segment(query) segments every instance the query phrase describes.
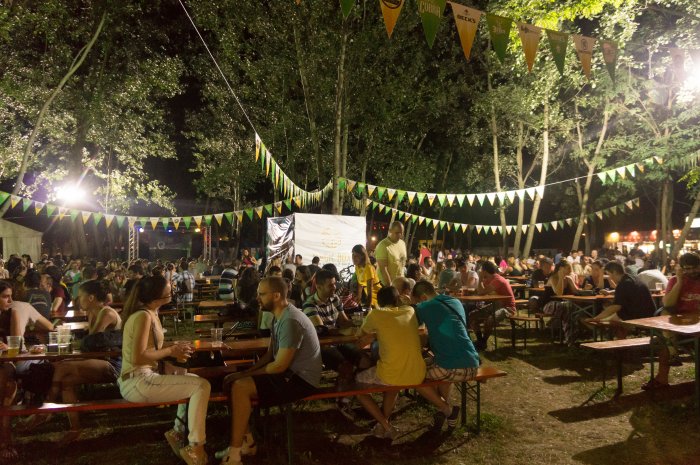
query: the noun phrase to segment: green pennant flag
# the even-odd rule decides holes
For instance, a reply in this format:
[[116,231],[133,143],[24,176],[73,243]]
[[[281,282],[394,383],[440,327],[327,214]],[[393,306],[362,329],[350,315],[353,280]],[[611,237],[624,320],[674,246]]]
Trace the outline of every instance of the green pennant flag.
[[444,222],[446,221],[440,221],[439,224],[439,229],[441,232],[444,228],[446,223]]
[[102,219],[103,218],[103,214],[98,212],[94,213],[93,214],[93,221],[95,225],[98,225]]
[[[406,191],[400,190],[399,191],[398,189],[397,194],[398,203],[401,203],[406,195]],[[2,204],[1,200],[0,203],[1,204]]]
[[345,190],[346,188],[346,179],[342,177],[339,177],[338,180],[338,185],[340,190]]
[[606,182],[606,172],[600,172],[596,174],[604,185]]
[[206,215],[205,217],[204,215],[205,224],[208,226],[210,226],[212,221],[213,216],[211,215]]
[[0,191],[0,205],[2,205],[10,196],[10,194],[6,192]]
[[252,208],[248,209],[244,209],[244,212],[249,219],[250,220],[252,221],[253,220],[253,216],[254,212]]
[[377,193],[377,200],[382,200],[383,197],[386,191],[386,188],[384,187],[378,186],[376,191]]
[[192,219],[192,217],[188,216],[182,218],[182,221],[185,226],[185,229],[189,229]]
[[399,211],[397,216],[399,220],[403,219],[405,215],[405,212],[401,211]]
[[287,199],[288,200],[284,200],[283,202],[285,206],[288,210],[292,210],[291,200]]
[[[46,204],[46,211],[47,217],[51,217],[54,211],[56,210],[56,206],[52,204]],[[2,203],[2,201],[0,201],[0,206]]]
[[358,182],[356,185],[356,191],[358,194],[362,194],[364,193],[366,184],[363,182]]
[[459,206],[462,207],[465,199],[465,194],[457,194],[457,196],[456,196]]
[[22,208],[23,212],[26,212],[28,210],[32,203],[32,200],[27,198],[23,198],[22,201]]
[[505,60],[509,37],[512,24],[512,19],[491,14],[487,14],[486,19],[494,51],[502,64]]
[[444,10],[446,4],[446,0],[418,0],[419,11],[424,30],[425,37],[430,48],[432,48],[434,41]]
[[227,212],[223,214],[225,215],[224,216],[232,226],[233,224],[233,212]]
[[615,181],[616,177],[617,177],[617,173],[615,169],[613,169],[606,172],[611,181]]
[[446,199],[446,195],[444,194],[437,194],[437,196],[440,206],[444,206]]
[[430,218],[426,218],[426,225],[428,226],[432,226],[434,220]]
[[618,54],[618,48],[616,43],[612,41],[602,41],[601,46],[603,53],[603,57],[608,71],[614,84],[616,82],[616,78],[615,74]]
[[78,216],[81,213],[77,210],[72,209],[71,211],[70,209],[70,216],[72,221],[76,221],[75,220]]
[[421,205],[423,202],[426,196],[426,193],[421,193],[420,191],[417,195],[418,205]]
[[273,214],[273,208],[272,204],[266,204],[268,205],[264,205],[264,209],[266,213],[270,216],[274,215]]
[[126,218],[123,216],[116,216],[116,220],[118,228],[122,228],[123,225]]
[[412,223],[414,223],[418,220],[418,216],[416,215],[412,215],[411,220]]
[[547,29],[546,31],[552,55],[555,63],[559,72],[563,76],[564,72],[566,53],[569,40],[568,34],[550,30]]
[[167,230],[169,225],[170,219],[169,217],[161,217],[163,218],[159,218],[159,220],[162,224],[164,229]]
[[549,231],[550,227],[550,224],[549,223],[545,223],[543,224],[545,231]]
[[341,0],[340,3],[341,3],[341,7],[342,13],[344,18],[347,18],[351,11],[354,5],[355,1],[356,0]]

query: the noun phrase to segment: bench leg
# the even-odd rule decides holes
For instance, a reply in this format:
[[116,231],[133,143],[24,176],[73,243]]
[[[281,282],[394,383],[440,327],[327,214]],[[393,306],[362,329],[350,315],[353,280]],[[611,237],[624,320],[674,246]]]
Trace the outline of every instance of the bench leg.
[[617,368],[617,385],[616,396],[617,396],[621,395],[623,391],[622,374],[622,354],[617,354],[617,360],[616,358]]
[[467,383],[463,381],[461,384],[461,388],[460,392],[461,396],[461,425],[462,427],[466,426],[467,420]]
[[481,406],[480,387],[481,383],[477,381],[476,386],[476,400],[477,414],[476,412],[477,418],[477,425],[476,430],[477,434],[480,434],[481,426]]
[[292,408],[292,404],[287,404],[289,405],[284,406],[286,416],[287,430],[287,441],[288,461],[288,465],[293,465],[293,425]]
[[511,325],[511,344],[513,349],[515,349],[516,345],[516,322],[513,320],[510,321]]

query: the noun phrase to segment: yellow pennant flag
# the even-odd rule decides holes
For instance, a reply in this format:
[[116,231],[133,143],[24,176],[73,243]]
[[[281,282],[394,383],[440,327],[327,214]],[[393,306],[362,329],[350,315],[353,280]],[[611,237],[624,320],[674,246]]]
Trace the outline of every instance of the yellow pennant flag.
[[114,215],[106,214],[105,215],[105,223],[108,228],[109,228],[114,218]]
[[38,215],[39,213],[43,208],[45,204],[41,202],[35,201],[35,214]]
[[242,223],[243,217],[243,211],[235,211],[234,213],[238,222],[238,223]]
[[82,211],[81,213],[83,224],[87,224],[87,222],[90,218],[92,214],[91,212]]
[[67,209],[63,207],[59,207],[59,220],[62,220],[65,216],[67,212]]
[[149,220],[152,226],[152,229],[155,230],[158,224],[159,220],[159,218],[157,217],[151,217]]
[[536,26],[524,23],[518,23],[518,31],[522,44],[529,73],[531,72],[537,52],[542,33],[542,29]]
[[477,30],[480,18],[483,13],[481,11],[467,7],[458,3],[448,2],[451,6],[460,40],[466,60],[469,61],[472,47]]
[[199,228],[201,225],[202,220],[202,216],[193,216],[193,218],[195,222],[197,227]]
[[214,216],[219,226],[221,226],[222,225],[223,217],[224,216],[223,213],[217,213],[219,214],[215,214]]
[[572,35],[573,39],[583,71],[585,76],[590,80],[591,76],[591,67],[592,53],[596,40],[595,38],[579,35]]
[[12,195],[10,199],[11,205],[12,208],[16,207],[16,206],[19,202],[21,199],[20,197],[13,195]]
[[432,206],[436,197],[436,194],[432,193],[429,193],[427,194],[429,205]]
[[387,32],[389,38],[391,38],[395,25],[401,12],[402,8],[404,4],[404,0],[380,0],[381,9]]
[[261,140],[258,134],[256,132],[255,137],[255,161],[257,162],[259,158],[261,144]]

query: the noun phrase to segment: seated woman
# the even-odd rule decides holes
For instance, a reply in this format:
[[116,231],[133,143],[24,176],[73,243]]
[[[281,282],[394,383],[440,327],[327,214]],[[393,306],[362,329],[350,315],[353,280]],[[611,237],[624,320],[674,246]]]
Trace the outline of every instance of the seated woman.
[[[67,360],[54,363],[54,370],[51,389],[48,394],[46,402],[54,402],[61,398],[64,403],[75,403],[79,400],[76,393],[76,387],[83,384],[112,383],[116,382],[121,368],[121,358],[107,360],[101,359]],[[114,309],[104,304],[108,298],[108,289],[104,281],[92,280],[81,283],[78,293],[78,300],[81,309],[85,310],[87,314],[90,335],[102,332],[111,329],[122,329],[122,319]],[[80,428],[79,415],[75,413],[68,413],[71,428],[64,436],[60,442],[66,443],[77,439],[80,435]],[[51,415],[32,415],[19,428],[23,430],[29,430],[47,421]]]
[[[158,373],[157,366],[159,361],[169,357],[185,360],[191,356],[192,350],[188,343],[175,343],[163,349],[164,335],[158,314],[158,308],[171,302],[171,286],[163,276],[150,276],[141,279],[135,284],[127,300],[123,311],[125,320],[123,332],[122,367],[118,382],[122,396],[127,400],[133,402],[168,402],[187,398],[190,402],[178,405],[174,428],[165,433],[165,437],[177,457],[181,458],[189,465],[205,465],[208,458],[204,449],[205,439],[205,423],[211,387],[208,381],[191,374],[185,375],[163,375]],[[185,446],[185,428],[180,418],[187,418],[189,435],[189,445]]]
[[[577,278],[572,269],[572,265],[563,259],[557,264],[546,285],[552,289],[552,295],[558,296],[575,294],[579,289],[576,283]],[[550,300],[543,308],[543,313],[561,321],[562,330],[564,334],[564,344],[571,345],[575,341],[574,330],[574,324],[571,319],[572,313],[571,303],[567,301],[555,300]]]
[[[12,300],[13,290],[11,284],[7,281],[0,281],[0,350],[7,350],[6,340],[8,336],[23,336],[28,323],[33,322],[36,327],[40,327],[49,331],[53,330],[53,324],[42,316],[29,304],[25,302],[17,302]],[[6,407],[13,403],[17,388],[17,384],[15,380],[16,369],[14,363],[8,362],[0,364],[0,398]],[[0,425],[0,462],[6,462],[17,460],[18,455],[12,444],[10,421],[11,417],[3,416]]]

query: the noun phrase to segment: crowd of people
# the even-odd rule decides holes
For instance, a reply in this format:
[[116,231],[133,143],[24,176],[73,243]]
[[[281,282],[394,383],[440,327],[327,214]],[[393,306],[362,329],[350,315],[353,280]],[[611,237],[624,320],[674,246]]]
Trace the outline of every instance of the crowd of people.
[[[653,257],[636,248],[623,255],[615,250],[538,255],[527,258],[484,256],[457,250],[440,250],[436,255],[425,247],[409,258],[403,238],[403,224],[395,221],[372,252],[359,243],[352,250],[354,271],[350,279],[341,277],[336,266],[313,257],[308,265],[299,254],[286,260],[257,260],[247,249],[232,263],[207,262],[201,258],[171,262],[138,260],[128,263],[43,256],[35,264],[29,256],[12,256],[0,264],[0,326],[0,349],[6,350],[7,336],[25,336],[28,344],[36,330],[54,331],[52,318],[64,314],[69,307],[86,311],[90,335],[114,329],[123,333],[121,358],[54,362],[48,401],[76,402],[78,384],[116,382],[124,399],[135,402],[164,402],[188,398],[188,404],[180,404],[176,424],[164,436],[176,455],[189,464],[207,464],[205,428],[210,382],[190,374],[163,374],[158,363],[169,358],[188,359],[193,347],[183,342],[165,344],[165,332],[157,312],[177,300],[185,305],[193,301],[196,279],[209,276],[218,278],[218,299],[235,301],[257,316],[252,329],[271,336],[268,351],[250,369],[227,376],[223,383],[233,402],[230,446],[216,454],[222,464],[235,465],[258,449],[248,426],[253,401],[263,407],[285,404],[306,396],[320,386],[322,368],[337,372],[337,384],[356,382],[399,386],[420,384],[425,380],[469,381],[475,377],[480,361],[478,352],[485,350],[498,322],[516,313],[516,301],[509,277],[527,281],[529,287],[539,289],[528,301],[529,310],[558,318],[567,344],[574,344],[580,330],[603,320],[619,321],[651,315],[658,311],[649,292],[664,289],[663,306],[666,312],[698,313],[700,300],[700,256],[689,253],[660,267]],[[380,407],[370,395],[357,396],[357,400],[377,422],[371,433],[380,438],[394,439],[397,430],[390,422],[398,391],[386,390]],[[435,407],[434,427],[455,426],[460,412],[451,402],[451,384],[442,384],[437,388],[420,387],[417,391]],[[589,317],[580,319],[569,303],[553,297],[576,293],[615,294],[614,299]],[[28,367],[22,362],[0,364],[0,394],[5,406],[17,401],[17,380]],[[659,373],[646,387],[668,386],[668,367],[678,362],[678,343],[671,336],[663,338]],[[11,443],[9,417],[4,417],[0,435],[0,459],[12,460],[17,455]],[[319,338],[352,330],[356,327],[360,339],[353,344],[321,345]],[[491,306],[477,300],[463,304],[457,297],[466,294],[502,297]],[[80,434],[79,416],[72,414],[65,441],[75,440]],[[31,429],[49,418],[45,416],[32,416],[18,424],[18,429]],[[337,408],[348,418],[355,419],[351,399],[339,399]],[[615,336],[626,337],[625,327],[619,325]],[[110,306],[121,301],[121,312]]]

